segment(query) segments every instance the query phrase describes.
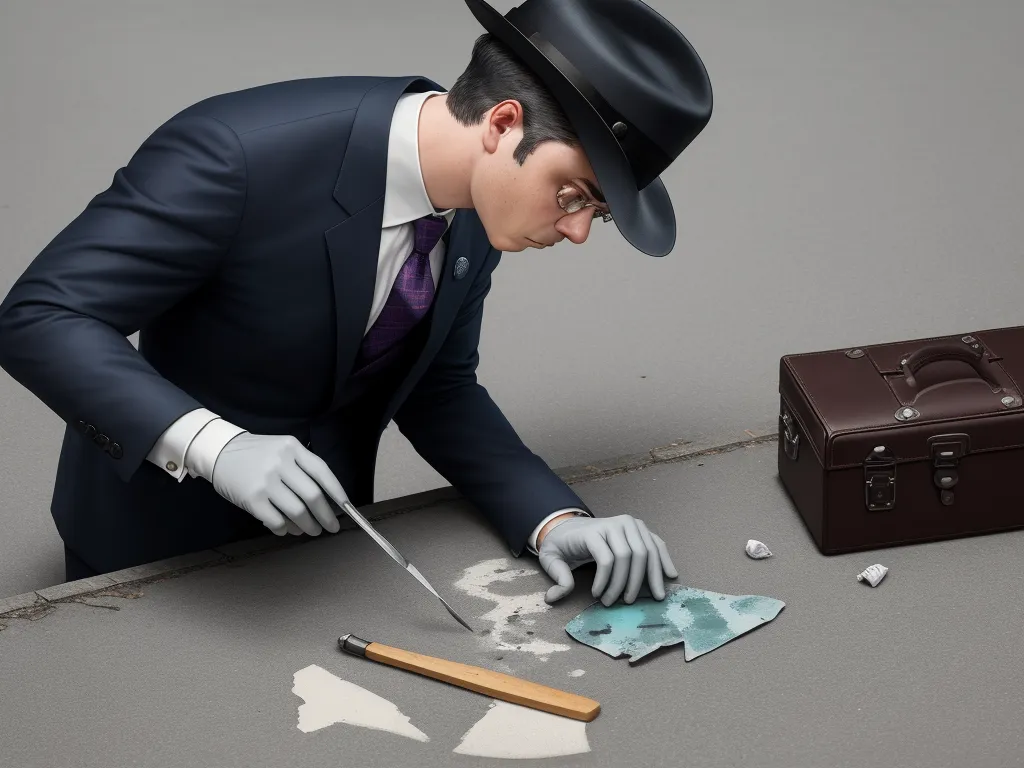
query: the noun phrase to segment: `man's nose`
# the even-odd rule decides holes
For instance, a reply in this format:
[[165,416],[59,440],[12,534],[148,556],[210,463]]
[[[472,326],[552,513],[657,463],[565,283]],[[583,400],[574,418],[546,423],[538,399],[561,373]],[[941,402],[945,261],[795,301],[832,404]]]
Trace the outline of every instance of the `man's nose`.
[[556,230],[575,244],[582,244],[588,238],[593,218],[593,208],[587,207],[575,213],[563,216],[556,223]]

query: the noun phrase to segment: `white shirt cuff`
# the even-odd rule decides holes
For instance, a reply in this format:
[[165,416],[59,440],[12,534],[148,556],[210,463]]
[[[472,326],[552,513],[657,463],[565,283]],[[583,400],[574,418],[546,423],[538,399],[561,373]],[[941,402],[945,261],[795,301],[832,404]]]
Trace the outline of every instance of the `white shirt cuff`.
[[218,415],[204,408],[199,408],[184,414],[162,433],[147,456],[149,461],[180,481],[183,480],[186,472],[185,459],[188,448],[195,438],[209,422],[219,418]]
[[222,419],[218,418],[205,426],[194,439],[188,449],[186,457],[186,465],[189,474],[194,477],[199,476],[211,482],[216,461],[224,447],[229,441],[247,431]]
[[543,519],[537,526],[532,533],[527,543],[527,549],[534,555],[538,555],[537,544],[537,539],[540,532],[546,524],[556,517],[563,515],[570,512],[584,516],[593,517],[582,509],[574,508],[565,508],[552,513]]

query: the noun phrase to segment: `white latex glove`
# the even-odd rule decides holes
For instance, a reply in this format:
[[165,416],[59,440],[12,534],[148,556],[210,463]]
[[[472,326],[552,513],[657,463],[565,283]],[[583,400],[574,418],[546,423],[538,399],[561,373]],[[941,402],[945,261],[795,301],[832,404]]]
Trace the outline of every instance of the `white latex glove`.
[[643,584],[646,573],[652,596],[659,601],[665,598],[664,577],[677,578],[678,574],[662,539],[650,531],[642,521],[629,515],[621,515],[610,518],[573,517],[558,523],[546,533],[538,551],[540,565],[556,583],[546,592],[545,601],[550,604],[571,593],[574,587],[572,569],[592,560],[598,565],[591,593],[608,607],[622,595],[628,605],[634,602]]
[[288,435],[256,435],[245,432],[236,436],[226,444],[217,458],[212,474],[212,484],[219,494],[260,521],[276,535],[300,534],[319,535],[324,528],[333,533],[340,530],[340,524],[328,501],[331,497],[338,506],[349,499],[340,483],[322,459],[304,447],[295,437]]

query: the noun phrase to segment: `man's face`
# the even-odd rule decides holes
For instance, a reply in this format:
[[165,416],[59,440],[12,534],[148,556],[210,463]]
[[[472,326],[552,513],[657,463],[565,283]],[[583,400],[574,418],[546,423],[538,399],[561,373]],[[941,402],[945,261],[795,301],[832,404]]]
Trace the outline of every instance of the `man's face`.
[[493,247],[501,251],[512,252],[552,245],[565,239],[580,245],[587,239],[597,209],[589,205],[569,214],[558,203],[558,192],[572,182],[583,191],[588,201],[602,201],[601,190],[583,149],[554,141],[542,142],[520,166],[513,154],[523,135],[518,102],[507,101],[498,106],[485,117],[483,142],[487,150],[476,166],[471,183],[473,204]]

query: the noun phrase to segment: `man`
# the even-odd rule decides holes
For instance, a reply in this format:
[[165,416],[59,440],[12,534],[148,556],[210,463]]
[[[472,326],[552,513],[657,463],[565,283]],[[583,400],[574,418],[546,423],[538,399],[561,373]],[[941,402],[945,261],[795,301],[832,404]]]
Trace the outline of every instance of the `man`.
[[[528,0],[503,17],[481,0],[466,0],[487,33],[476,41],[468,68],[448,92],[424,77],[333,77],[278,83],[212,97],[185,109],[157,128],[99,196],[34,259],[0,306],[0,364],[67,422],[50,511],[65,544],[68,580],[257,536],[265,527],[280,536],[339,531],[335,504],[370,504],[377,449],[383,428],[393,419],[420,455],[478,508],[518,556],[528,548],[555,582],[546,595],[551,603],[573,590],[572,568],[593,559],[598,567],[591,592],[606,604],[633,601],[646,579],[655,598],[664,599],[664,578],[678,575],[662,540],[630,514],[597,519],[577,495],[525,446],[475,376],[483,306],[501,252],[586,240],[595,217],[614,222],[627,241],[648,255],[663,256],[675,245],[674,211],[659,176],[711,118],[711,87],[700,59],[676,29],[639,0]],[[126,338],[140,330],[138,351]]]

